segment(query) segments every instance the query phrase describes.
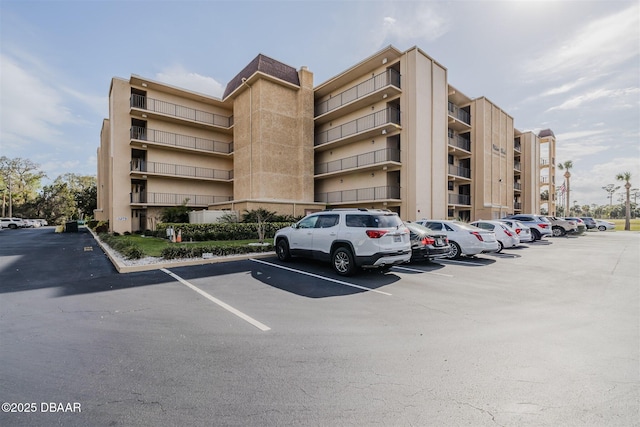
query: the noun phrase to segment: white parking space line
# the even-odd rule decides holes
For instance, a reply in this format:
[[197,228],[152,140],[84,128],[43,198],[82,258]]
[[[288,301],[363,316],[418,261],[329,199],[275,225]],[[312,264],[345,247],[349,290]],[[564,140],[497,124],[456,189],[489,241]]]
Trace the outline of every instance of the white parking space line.
[[271,263],[256,259],[250,259],[252,261],[263,264],[304,275],[321,279],[327,281],[364,290],[390,296],[392,294],[381,291],[375,289],[369,288],[339,280],[299,270],[294,269],[287,267]]
[[185,280],[179,276],[168,270],[163,268],[161,270],[178,281],[206,298],[216,304],[251,324],[252,325],[263,331],[269,331],[271,328],[254,319],[229,305],[218,299],[214,297]]
[[482,263],[467,261],[462,261],[450,259],[441,259],[443,260],[439,260],[439,262],[450,263],[468,265],[475,265],[475,266],[479,265],[483,265]]
[[426,270],[415,269],[411,268],[398,266],[393,267],[394,271],[396,269],[408,271],[412,272],[429,274],[441,276],[446,277],[455,277],[452,275],[442,273],[434,272],[433,272]]

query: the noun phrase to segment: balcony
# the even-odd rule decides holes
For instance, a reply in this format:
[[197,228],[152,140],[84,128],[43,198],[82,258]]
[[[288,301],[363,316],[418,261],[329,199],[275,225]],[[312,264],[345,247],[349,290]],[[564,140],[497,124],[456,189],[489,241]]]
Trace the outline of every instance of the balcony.
[[452,134],[454,135],[449,135],[448,140],[449,152],[455,153],[462,149],[464,155],[471,155],[471,141],[457,134]]
[[456,177],[465,178],[470,180],[471,178],[471,172],[469,168],[466,168],[461,166],[457,166],[449,164],[448,167],[448,174]]
[[548,159],[546,159],[542,158],[541,160],[540,158],[540,166],[544,168],[545,168],[549,167],[549,163]]
[[448,114],[450,119],[448,123],[449,127],[457,131],[468,131],[471,127],[471,121],[470,114],[466,111],[457,106],[453,102],[448,102]]
[[[385,134],[389,131],[383,128],[389,125],[393,125],[394,130],[400,127],[400,110],[392,107],[389,107],[377,112],[322,132],[316,133],[314,144],[316,147],[331,143],[331,147],[346,144],[355,140],[368,138],[375,135]],[[324,150],[330,147],[323,147]]]
[[139,193],[130,193],[130,203],[136,205],[174,206],[179,206],[186,202],[186,206],[193,207],[205,207],[214,203],[231,201],[233,196],[219,196],[207,195],[185,194],[166,193],[144,192]]
[[520,202],[514,202],[514,210],[522,210],[522,203]]
[[130,100],[130,108],[143,111],[147,113],[154,113],[160,118],[164,118],[179,119],[176,121],[181,121],[186,120],[194,123],[221,128],[229,131],[233,124],[233,116],[225,116],[195,109],[188,107],[159,100],[136,94],[132,94]]
[[521,191],[522,187],[521,183],[517,182],[515,182],[514,185],[514,190],[517,191]]
[[381,187],[374,187],[348,190],[322,193],[317,193],[315,196],[315,201],[327,204],[332,204],[376,201],[393,200],[400,201],[400,186],[383,186]]
[[517,171],[521,171],[521,163],[516,161],[515,163],[514,161],[514,170]]
[[324,163],[315,164],[315,175],[334,174],[347,170],[352,170],[358,168],[366,169],[369,166],[375,165],[378,166],[383,163],[393,162],[400,163],[400,150],[388,148],[370,152],[333,161]]
[[514,144],[514,151],[519,153],[520,151],[521,153],[521,143],[517,142],[515,143]]
[[471,204],[471,196],[469,195],[455,194],[448,194],[448,204],[451,205],[457,205],[470,206]]
[[390,95],[395,95],[401,93],[400,77],[400,73],[394,69],[389,69],[384,72],[373,77],[334,96],[328,99],[315,104],[315,117],[324,123],[373,103],[379,95],[379,92],[383,92],[381,99],[388,97]]
[[172,133],[136,126],[132,126],[130,130],[130,137],[132,141],[143,141],[144,144],[151,144],[161,146],[168,148],[184,150],[194,150],[202,153],[226,155],[233,153],[233,142],[225,142]]
[[130,163],[130,169],[131,173],[179,177],[184,178],[190,178],[202,180],[214,180],[229,181],[233,179],[233,170],[221,170],[183,165],[143,161],[145,160],[134,159]]

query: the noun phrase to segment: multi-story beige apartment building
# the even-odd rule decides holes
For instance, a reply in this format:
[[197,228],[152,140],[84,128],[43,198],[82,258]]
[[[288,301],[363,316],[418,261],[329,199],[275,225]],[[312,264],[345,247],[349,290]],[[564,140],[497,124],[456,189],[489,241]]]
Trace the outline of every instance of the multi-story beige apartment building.
[[228,83],[222,99],[197,93],[136,76],[127,79],[113,78],[109,95],[109,118],[104,121],[98,153],[98,207],[95,219],[110,220],[110,230],[120,232],[154,228],[164,208],[184,203],[196,210],[201,209],[245,211],[259,207],[296,216],[328,207],[384,208],[398,212],[403,219],[437,218],[490,219],[516,212],[538,212],[540,208],[540,136],[515,129],[513,117],[484,97],[471,99],[448,83],[447,69],[417,47],[404,51],[389,46],[314,88],[312,73],[304,66],[298,70],[260,54]]

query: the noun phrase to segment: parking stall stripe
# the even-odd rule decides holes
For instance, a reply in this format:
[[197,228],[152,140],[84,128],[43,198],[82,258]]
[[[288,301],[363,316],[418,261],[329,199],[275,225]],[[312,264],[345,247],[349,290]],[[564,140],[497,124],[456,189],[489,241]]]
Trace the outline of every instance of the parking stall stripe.
[[422,273],[436,275],[446,277],[455,277],[452,275],[424,270],[409,268],[408,267],[394,266],[393,269],[396,269],[408,271],[418,273]]
[[334,279],[316,274],[294,269],[287,267],[271,263],[256,259],[251,259],[251,261],[267,265],[278,268],[297,273],[313,277],[332,282],[339,284],[356,288],[385,295],[390,296],[392,294],[362,286]]
[[186,286],[190,288],[204,297],[235,315],[246,321],[259,329],[263,331],[269,331],[271,328],[254,319],[229,305],[218,299],[214,297],[185,280],[179,276],[168,270],[163,268],[161,270],[181,283]]

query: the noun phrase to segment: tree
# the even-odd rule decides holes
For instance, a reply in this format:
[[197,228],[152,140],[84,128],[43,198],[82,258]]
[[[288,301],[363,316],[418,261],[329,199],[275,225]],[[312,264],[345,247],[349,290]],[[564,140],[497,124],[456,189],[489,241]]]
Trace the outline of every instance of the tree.
[[615,184],[609,184],[606,186],[602,187],[608,194],[607,198],[608,197],[610,201],[610,206],[612,206],[612,202],[613,194],[621,187],[619,186],[615,186]]
[[569,160],[562,163],[558,165],[558,169],[566,171],[564,175],[566,183],[566,212],[570,212],[570,179],[571,175],[569,171],[573,166],[573,161]]
[[630,231],[630,204],[631,174],[630,172],[624,172],[616,175],[616,179],[620,181],[624,181],[626,182],[624,186],[626,190],[625,215],[625,230]]
[[[11,159],[3,155],[0,159],[0,187],[3,191],[2,206],[2,216],[14,216],[13,208],[14,204],[18,209],[22,206],[36,198],[37,191],[40,187],[42,178],[46,177],[45,173],[39,170],[40,166],[28,159],[16,158]],[[7,214],[7,206],[9,211]]]
[[162,222],[171,223],[189,223],[189,209],[187,205],[189,200],[188,198],[183,201],[182,205],[178,206],[165,208],[162,212],[161,218]]

